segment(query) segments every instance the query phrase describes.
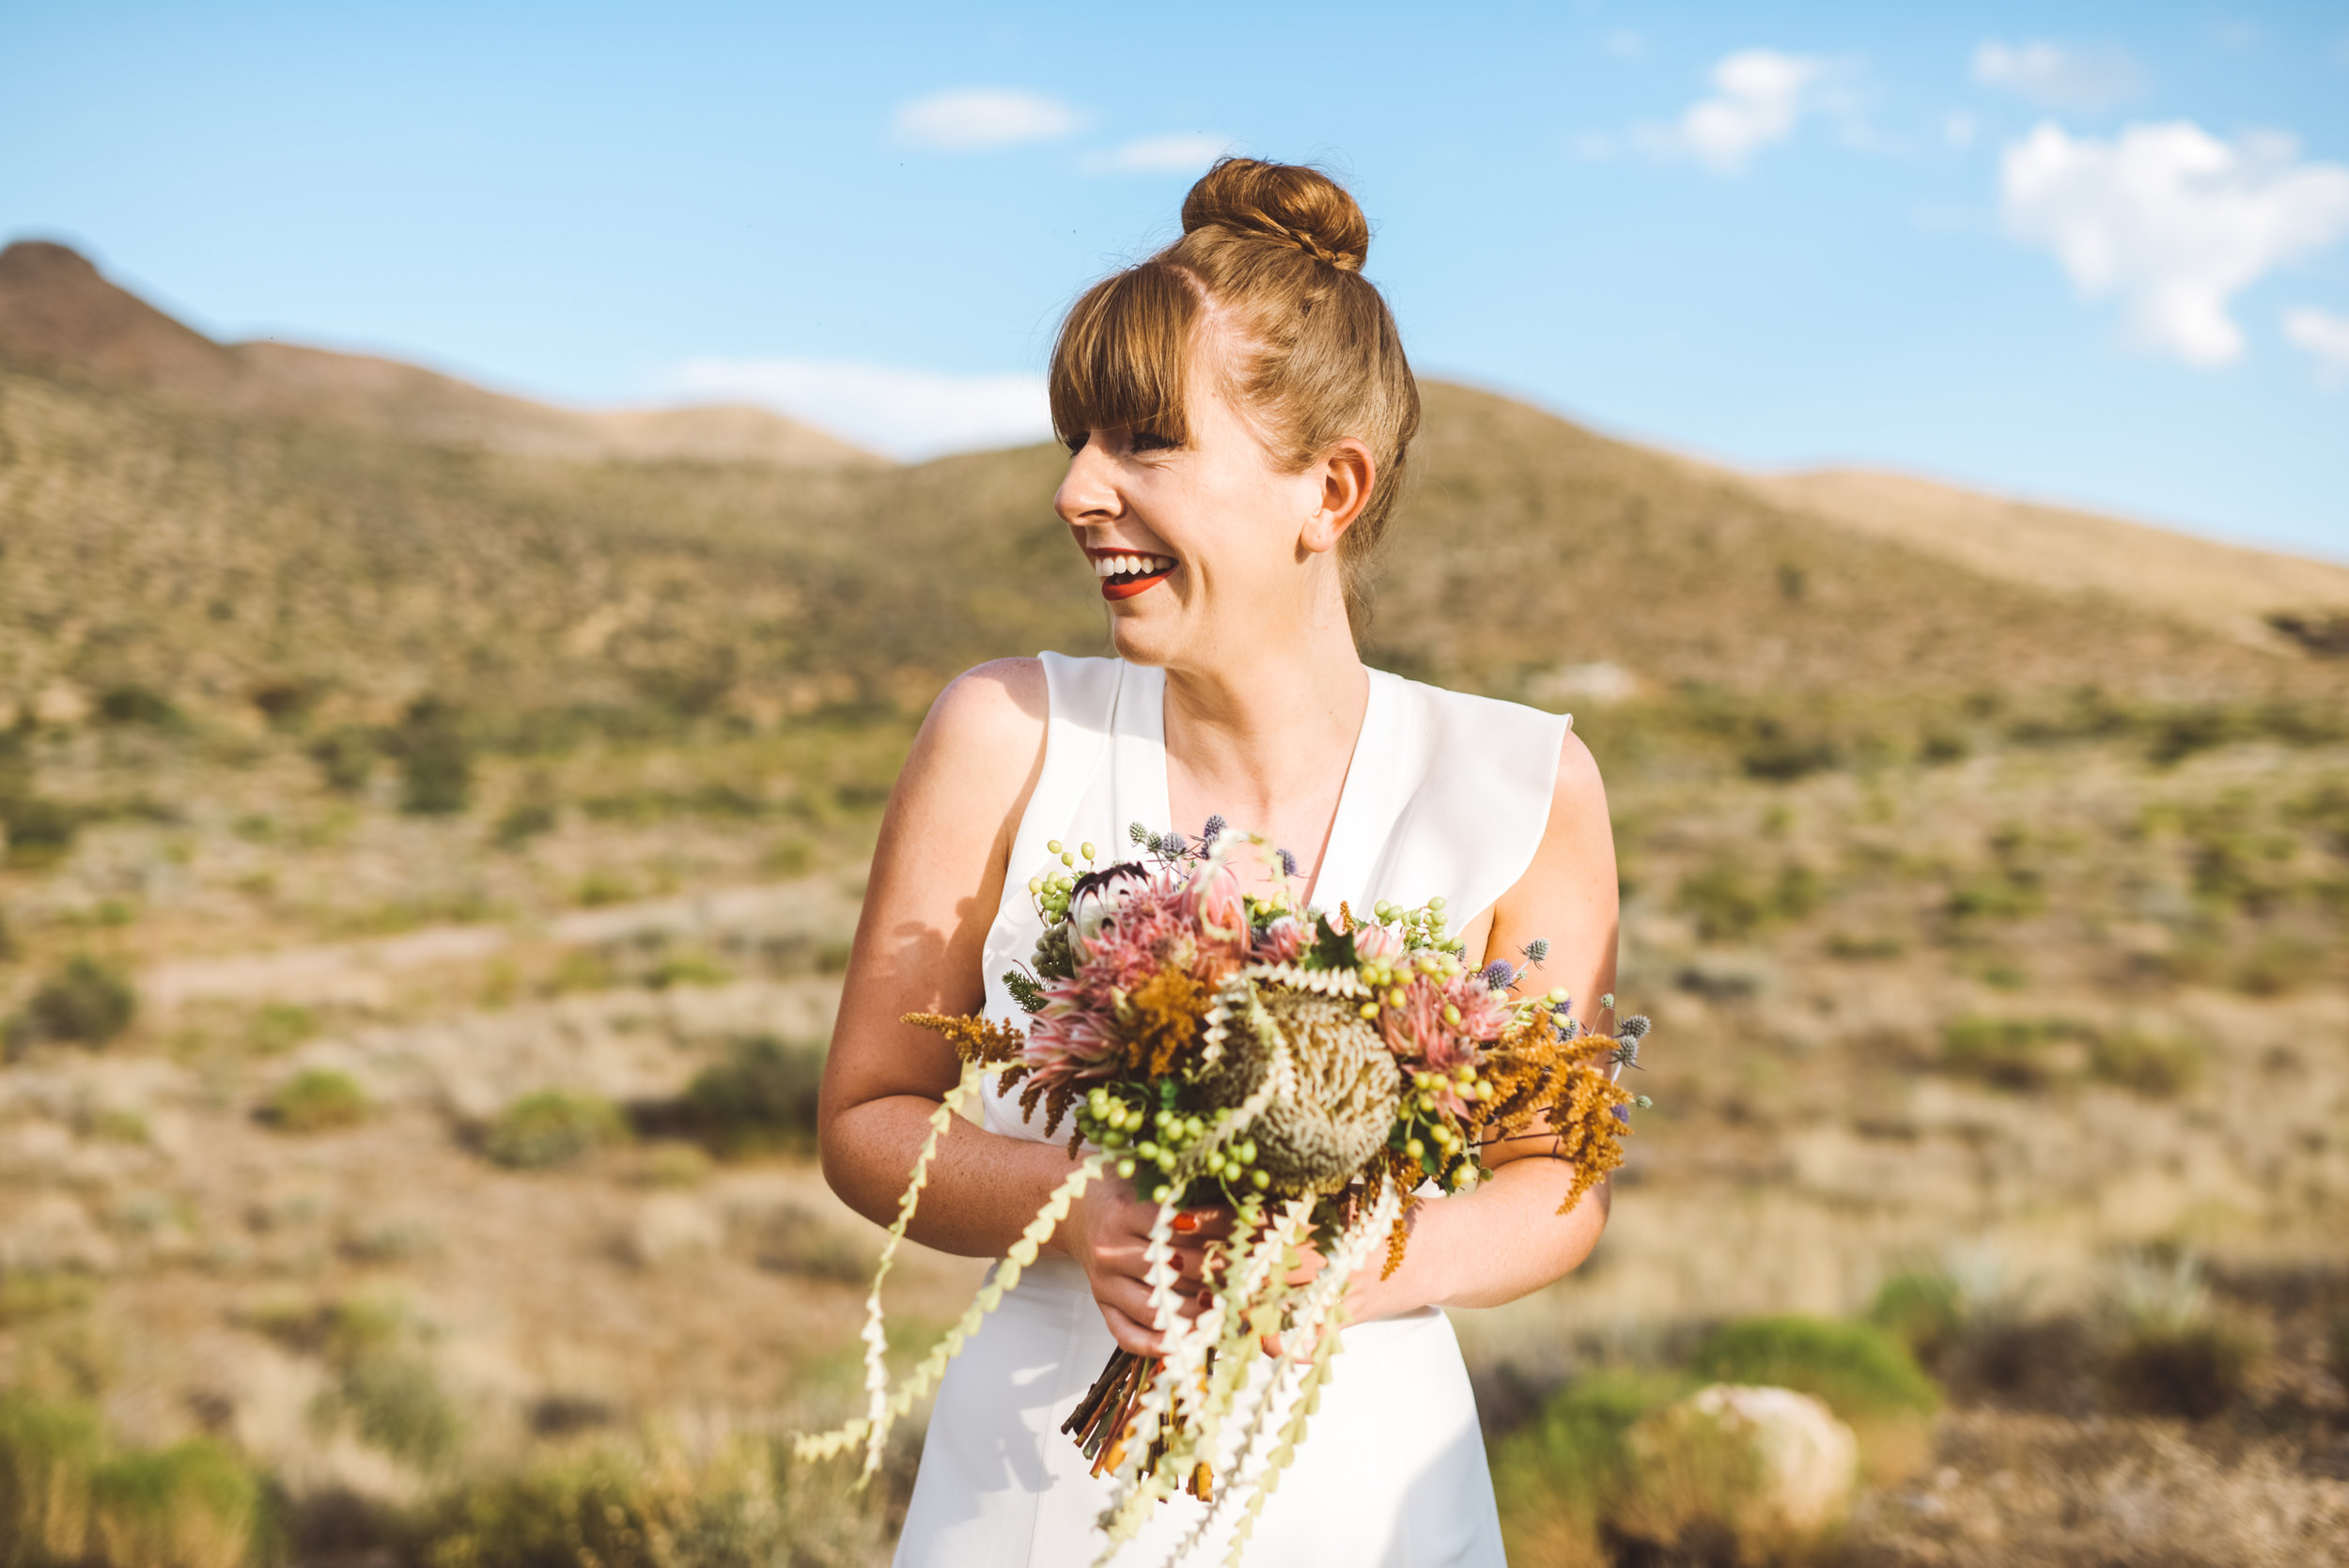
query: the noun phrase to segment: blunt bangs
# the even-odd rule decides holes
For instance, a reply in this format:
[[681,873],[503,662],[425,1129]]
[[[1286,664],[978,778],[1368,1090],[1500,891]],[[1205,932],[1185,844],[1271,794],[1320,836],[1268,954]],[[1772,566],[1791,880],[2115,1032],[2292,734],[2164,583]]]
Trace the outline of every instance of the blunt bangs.
[[1066,445],[1095,429],[1148,428],[1180,444],[1189,442],[1185,378],[1201,304],[1197,287],[1173,267],[1152,259],[1096,284],[1072,306],[1055,343],[1047,381],[1054,434]]

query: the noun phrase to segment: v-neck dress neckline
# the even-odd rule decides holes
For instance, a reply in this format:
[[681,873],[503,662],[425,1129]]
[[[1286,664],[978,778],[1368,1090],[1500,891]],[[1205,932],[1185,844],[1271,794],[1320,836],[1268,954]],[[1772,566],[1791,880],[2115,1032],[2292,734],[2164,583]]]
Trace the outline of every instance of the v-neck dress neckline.
[[[1315,867],[1308,903],[1334,911],[1340,899],[1355,900],[1377,862],[1392,815],[1377,759],[1392,753],[1401,680],[1384,672],[1365,668],[1369,690],[1334,813]],[[1119,803],[1131,802],[1141,822],[1153,831],[1176,830],[1196,840],[1205,824],[1174,823],[1171,802],[1171,759],[1165,739],[1165,672],[1154,668],[1129,706],[1121,691],[1112,765]],[[1249,831],[1253,825],[1234,821],[1233,827]]]

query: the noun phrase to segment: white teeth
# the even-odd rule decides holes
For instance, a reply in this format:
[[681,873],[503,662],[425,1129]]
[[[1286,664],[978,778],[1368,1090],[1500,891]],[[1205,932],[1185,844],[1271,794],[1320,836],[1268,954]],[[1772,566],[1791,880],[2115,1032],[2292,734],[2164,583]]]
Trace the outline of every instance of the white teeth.
[[1114,564],[1107,557],[1097,557],[1092,562],[1097,578],[1107,579],[1114,573]]
[[1139,559],[1131,554],[1120,557],[1119,570],[1122,574],[1132,575],[1140,570]]

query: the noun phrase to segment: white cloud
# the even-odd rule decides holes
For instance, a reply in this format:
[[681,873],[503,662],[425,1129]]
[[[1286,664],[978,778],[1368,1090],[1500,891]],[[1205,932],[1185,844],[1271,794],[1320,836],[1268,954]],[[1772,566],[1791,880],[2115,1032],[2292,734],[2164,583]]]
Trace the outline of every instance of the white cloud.
[[2337,316],[2316,307],[2300,307],[2287,311],[2282,320],[2286,336],[2292,343],[2311,354],[2318,363],[2319,380],[2330,387],[2349,380],[2349,316]]
[[2128,54],[2116,48],[2069,48],[2043,40],[2013,45],[1993,39],[1979,44],[1972,61],[1973,78],[1983,85],[2010,91],[2044,107],[2089,111],[2106,108],[2138,94],[2144,86],[2143,71]]
[[1080,129],[1082,117],[1067,104],[1036,94],[1001,88],[969,88],[944,92],[901,104],[894,114],[894,127],[901,139],[919,145],[950,151],[980,150],[1061,138]]
[[2321,249],[2349,231],[2349,166],[2296,161],[2296,143],[2281,135],[2251,133],[2229,144],[2185,121],[2130,126],[2112,141],[2073,137],[2054,123],[2044,123],[2004,151],[2001,173],[2002,217],[2015,238],[2051,250],[2082,295],[2121,299],[2127,335],[2138,344],[2205,369],[2240,357],[2244,334],[2227,312],[2232,296],[2281,263]]
[[1757,149],[1790,137],[1802,115],[1816,105],[1814,89],[1829,71],[1828,62],[1755,48],[1733,54],[1718,61],[1710,75],[1716,93],[1692,104],[1673,127],[1643,129],[1641,139],[1653,150],[1667,154],[1686,154],[1723,175],[1739,171]]
[[1044,378],[1024,374],[957,375],[859,363],[779,358],[739,360],[699,357],[679,365],[661,379],[663,391],[678,396],[754,402],[897,458],[912,460],[951,452],[1019,444],[1050,438],[1050,425]]
[[1109,151],[1087,156],[1083,167],[1091,173],[1153,173],[1201,174],[1217,158],[1229,150],[1233,138],[1210,133],[1168,133],[1128,141]]

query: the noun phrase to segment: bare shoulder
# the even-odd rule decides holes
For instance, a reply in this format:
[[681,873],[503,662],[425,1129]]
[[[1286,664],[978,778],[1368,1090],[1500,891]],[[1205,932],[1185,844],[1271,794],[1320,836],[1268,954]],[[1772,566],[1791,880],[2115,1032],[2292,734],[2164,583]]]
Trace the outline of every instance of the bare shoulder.
[[1041,660],[1029,658],[998,660],[968,670],[949,683],[931,706],[908,768],[922,771],[941,768],[969,784],[982,784],[1004,778],[1016,785],[1031,769],[1041,753],[1048,722],[1048,689]]
[[1563,734],[1553,794],[1551,826],[1553,831],[1561,825],[1561,817],[1586,816],[1594,813],[1604,823],[1607,810],[1605,788],[1597,762],[1577,732],[1569,727]]

